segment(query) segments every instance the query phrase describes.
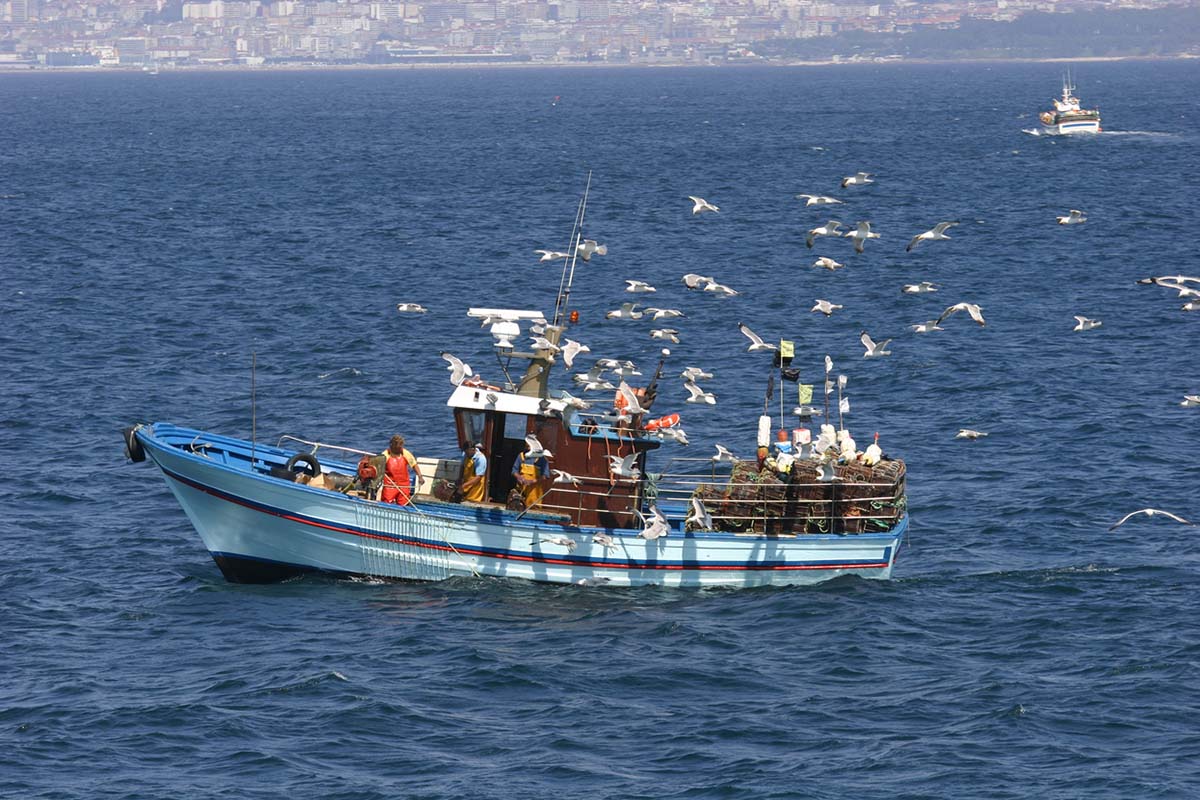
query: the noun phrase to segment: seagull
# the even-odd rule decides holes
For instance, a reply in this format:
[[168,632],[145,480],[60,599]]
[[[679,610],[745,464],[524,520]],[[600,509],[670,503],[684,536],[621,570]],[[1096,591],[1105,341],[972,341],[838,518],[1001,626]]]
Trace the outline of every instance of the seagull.
[[581,387],[582,391],[612,390],[616,388],[614,384],[606,380],[600,381],[586,381],[582,382]]
[[715,213],[719,212],[719,208],[702,198],[694,196],[687,196],[693,203],[692,214],[695,215],[708,211]]
[[934,331],[943,331],[944,329],[938,325],[938,320],[930,320],[922,323],[909,326],[911,330],[916,333],[926,333]]
[[669,534],[670,530],[669,523],[667,519],[659,510],[656,505],[652,505],[648,506],[652,516],[646,527],[638,535],[642,538],[648,540],[652,540],[663,537]]
[[949,222],[940,222],[932,229],[914,236],[906,248],[906,252],[910,252],[921,243],[925,241],[949,240],[951,238],[944,232],[951,227],[960,224],[957,220]]
[[1177,276],[1165,276],[1151,277],[1137,280],[1136,284],[1144,284],[1167,285],[1178,283],[1186,283],[1191,282],[1200,283],[1200,277],[1176,275]]
[[549,459],[553,459],[553,453],[547,449],[545,449],[538,439],[535,434],[528,434],[525,438],[525,442],[527,449],[527,456],[532,459],[544,458]]
[[538,540],[538,544],[547,543],[564,547],[569,551],[574,551],[577,545],[577,544],[574,540],[564,536],[553,536]]
[[605,369],[599,362],[592,366],[586,374],[576,374],[572,377],[575,382],[581,384],[601,380]]
[[703,288],[703,285],[715,282],[713,277],[702,276],[695,273],[688,273],[683,276],[682,280],[689,289]]
[[739,292],[734,290],[728,286],[718,283],[714,281],[706,285],[702,291],[714,293],[718,293],[724,296],[734,296],[740,294]]
[[843,264],[829,257],[821,256],[813,264],[814,267],[824,268],[833,271],[843,267]]
[[650,315],[651,319],[655,321],[663,319],[682,318],[687,317],[683,312],[677,309],[665,309],[646,307],[643,313]]
[[869,221],[860,221],[854,230],[842,235],[854,239],[854,248],[856,253],[862,253],[864,248],[865,240],[873,238],[879,238],[880,234],[871,232]]
[[467,378],[474,374],[470,366],[455,356],[447,352],[441,352],[441,357],[448,362],[449,366],[447,368],[451,373],[451,381],[453,385],[458,386]]
[[842,204],[844,201],[829,196],[806,194],[796,194],[795,199],[806,199],[805,206],[833,204]]
[[636,367],[632,361],[625,361],[617,367],[613,369],[613,374],[619,377],[624,378],[638,376],[644,374],[637,370]]
[[608,358],[597,359],[593,368],[606,369],[615,369],[629,362],[623,362]]
[[569,258],[569,254],[564,252],[541,249],[538,249],[533,252],[540,255],[539,263],[549,262]]
[[617,389],[617,392],[625,402],[624,411],[626,415],[632,416],[645,413],[645,409],[641,406],[637,397],[627,383],[622,380]]
[[710,514],[699,497],[693,495],[691,499],[691,510],[685,520],[685,526],[693,526],[692,530],[712,530],[716,527]]
[[652,293],[657,291],[657,289],[649,284],[639,280],[628,280],[624,281],[627,285],[626,292],[637,293]]
[[1099,320],[1090,319],[1082,316],[1076,316],[1073,318],[1077,321],[1077,325],[1073,329],[1073,331],[1086,331],[1101,327],[1102,322]]
[[732,463],[736,463],[738,459],[736,457],[733,453],[723,446],[719,444],[714,444],[717,452],[711,459],[714,463],[727,462]]
[[666,429],[660,429],[659,434],[659,439],[664,439],[669,438],[682,445],[689,445],[688,437],[682,428],[677,426]]
[[981,312],[981,306],[965,302],[961,302],[946,308],[937,320],[938,325],[953,314],[959,311],[967,311],[971,318],[982,327],[986,324]]
[[634,303],[623,303],[620,309],[608,312],[605,318],[612,319],[620,319],[637,320],[642,318],[643,312],[636,311],[634,310],[638,304]]
[[417,303],[399,303],[397,306],[397,311],[401,313],[427,313],[428,309],[425,307]]
[[603,256],[607,254],[607,245],[599,244],[594,240],[590,239],[586,239],[577,245],[576,251],[579,256],[583,258],[585,262],[590,261],[591,255],[598,255]]
[[567,405],[580,410],[585,410],[591,408],[591,404],[581,399],[572,395],[564,390],[561,393],[561,400]]
[[691,382],[698,380],[712,379],[713,374],[708,372],[704,372],[701,368],[688,366],[679,376]]
[[883,349],[893,340],[888,339],[876,344],[871,338],[865,330],[860,336],[860,340],[865,348],[864,358],[890,355],[892,351]]
[[1063,225],[1081,224],[1087,221],[1087,217],[1079,210],[1071,209],[1068,216],[1060,216],[1056,217],[1058,224]]
[[543,336],[534,336],[530,338],[534,351],[549,351],[552,355],[558,353],[561,348],[551,342]]
[[678,344],[680,340],[678,335],[679,331],[675,329],[665,328],[663,329],[652,329],[650,332],[651,337],[657,339],[665,339],[670,341],[675,344]]
[[841,221],[831,220],[821,226],[811,229],[807,233],[806,244],[808,248],[812,249],[816,237],[821,236],[841,236],[840,229],[842,225]]
[[1145,508],[1129,513],[1108,529],[1110,531],[1115,529],[1126,522],[1133,517],[1142,514],[1152,517],[1156,515],[1162,515],[1186,525],[1193,526],[1197,524],[1172,513],[1152,508]]
[[817,299],[815,304],[810,311],[815,312],[819,311],[828,317],[832,314],[834,310],[844,308],[844,305],[834,304],[827,300],[823,299]]
[[564,484],[569,483],[578,487],[581,483],[581,480],[575,476],[562,470],[552,469],[553,477],[553,484]]
[[1200,406],[1200,395],[1185,395],[1183,401],[1179,404],[1183,407],[1195,407]]
[[749,339],[751,343],[746,352],[765,351],[774,351],[778,350],[778,346],[774,344],[767,344],[762,339],[743,323],[739,323],[739,329],[741,333]]
[[960,429],[956,434],[954,438],[959,439],[968,439],[972,440],[988,436],[988,433],[970,429]]
[[841,187],[846,188],[850,186],[865,185],[875,182],[871,177],[872,173],[858,172],[855,175],[846,177],[841,181]]
[[615,549],[616,545],[615,541],[611,535],[600,532],[592,534],[592,542],[607,549]]
[[616,476],[636,479],[641,475],[640,470],[633,464],[637,456],[636,452],[623,457],[615,455],[606,456],[610,462],[610,472]]
[[872,444],[868,446],[860,458],[861,463],[868,466],[872,466],[878,463],[882,457],[882,451],[878,444],[879,435],[877,431],[874,435],[874,440]]
[[568,370],[573,368],[573,360],[581,353],[591,353],[591,348],[567,337],[565,344],[562,348],[563,361]]
[[827,460],[821,462],[818,466],[819,470],[817,480],[821,482],[832,482],[842,479],[835,473],[835,462]]
[[716,405],[716,400],[715,395],[710,392],[706,392],[697,384],[689,380],[684,383],[684,388],[688,390],[690,396],[686,401],[686,403]]
[[924,281],[917,284],[907,284],[902,287],[902,293],[915,294],[937,292],[937,285],[931,282]]

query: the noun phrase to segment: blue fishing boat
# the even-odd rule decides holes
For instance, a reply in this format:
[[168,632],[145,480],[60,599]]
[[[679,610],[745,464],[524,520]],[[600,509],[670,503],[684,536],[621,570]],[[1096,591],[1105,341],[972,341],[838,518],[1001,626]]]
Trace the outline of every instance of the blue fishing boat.
[[[773,418],[760,417],[756,456],[742,460],[720,447],[715,457],[665,456],[660,450],[688,445],[675,414],[657,418],[651,413],[670,351],[664,350],[652,379],[643,387],[606,384],[604,399],[588,403],[550,385],[571,320],[566,308],[577,257],[589,251],[582,233],[586,194],[577,215],[554,315],[512,309],[470,309],[469,317],[486,322],[507,358],[528,362],[523,375],[491,384],[450,356],[453,389],[447,402],[460,457],[418,459],[419,477],[398,503],[382,502],[380,454],[284,435],[273,446],[162,422],[136,424],[123,432],[128,458],[155,463],[223,575],[232,582],[273,582],[308,573],[406,580],[442,580],[453,577],[511,578],[552,583],[621,586],[737,587],[808,584],[847,574],[889,579],[908,526],[904,462],[883,456],[876,445],[861,454],[828,423],[814,442],[806,426],[815,408],[800,407],[800,427],[776,446],[769,441]],[[537,472],[531,482],[518,482],[513,464],[532,455],[554,466]],[[524,324],[540,331],[532,352],[517,353],[511,343]],[[486,454],[487,468],[463,491],[476,470],[475,450]]]

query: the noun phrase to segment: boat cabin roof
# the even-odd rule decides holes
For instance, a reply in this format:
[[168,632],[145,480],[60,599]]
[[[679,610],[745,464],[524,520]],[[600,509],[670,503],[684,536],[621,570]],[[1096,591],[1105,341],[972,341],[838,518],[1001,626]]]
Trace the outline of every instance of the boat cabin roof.
[[561,415],[568,405],[562,400],[524,395],[519,395],[481,382],[475,383],[464,383],[456,388],[447,401],[447,405],[453,408],[529,415],[550,416]]

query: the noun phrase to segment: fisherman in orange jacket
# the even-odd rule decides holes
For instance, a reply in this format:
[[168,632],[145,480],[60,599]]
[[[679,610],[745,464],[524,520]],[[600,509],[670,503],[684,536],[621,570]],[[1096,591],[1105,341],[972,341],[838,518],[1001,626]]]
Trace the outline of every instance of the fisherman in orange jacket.
[[410,467],[416,474],[418,488],[423,478],[418,464],[413,454],[404,447],[405,439],[399,435],[393,435],[389,443],[389,447],[382,455],[386,457],[383,474],[383,485],[380,500],[385,503],[394,503],[400,505],[409,505],[412,492],[409,471]]

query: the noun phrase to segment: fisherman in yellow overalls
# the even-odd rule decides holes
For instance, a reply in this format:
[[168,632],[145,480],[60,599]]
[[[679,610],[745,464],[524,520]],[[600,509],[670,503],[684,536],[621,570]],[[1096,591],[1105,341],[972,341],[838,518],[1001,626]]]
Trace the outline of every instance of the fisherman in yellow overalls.
[[550,471],[548,461],[543,455],[532,459],[528,455],[529,445],[523,450],[514,462],[512,474],[518,486],[521,490],[526,509],[532,507],[541,500],[547,489],[549,483]]
[[485,502],[486,484],[487,460],[482,443],[475,443],[464,459],[461,489],[464,500],[475,502]]

